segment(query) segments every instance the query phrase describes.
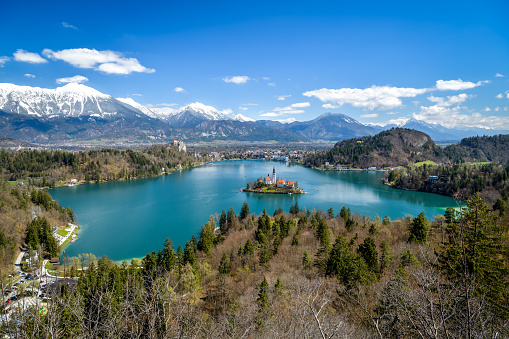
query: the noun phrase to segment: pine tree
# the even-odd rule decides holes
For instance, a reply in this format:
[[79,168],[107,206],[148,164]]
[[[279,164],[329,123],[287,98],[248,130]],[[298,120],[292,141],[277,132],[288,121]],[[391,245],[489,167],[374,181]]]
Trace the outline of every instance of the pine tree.
[[219,227],[222,234],[226,233],[227,229],[227,216],[224,209],[223,209],[221,214],[220,216],[219,223]]
[[220,262],[218,270],[220,274],[226,276],[230,274],[231,267],[230,266],[230,261],[226,253],[223,253],[223,255]]
[[266,320],[271,317],[273,313],[271,312],[270,307],[270,303],[268,295],[269,286],[265,276],[263,280],[260,284],[259,291],[257,299],[258,308],[257,327],[261,329],[264,325]]
[[197,245],[197,249],[203,251],[207,254],[209,254],[210,250],[213,246],[214,244],[215,236],[214,232],[210,223],[206,223],[202,228],[200,234],[200,238]]
[[383,240],[380,246],[381,250],[380,263],[380,274],[384,273],[385,270],[389,268],[393,258],[392,251],[387,241],[388,240]]
[[245,201],[242,206],[241,211],[239,216],[241,220],[242,220],[248,217],[250,213],[249,206],[247,202]]
[[294,234],[293,238],[292,239],[291,246],[297,246],[299,245],[299,241],[297,235],[298,234]]
[[378,255],[375,243],[372,237],[366,237],[364,242],[359,245],[358,251],[359,253],[366,263],[369,270],[376,275],[378,274]]
[[430,230],[430,226],[424,211],[417,216],[417,217],[413,219],[410,229],[410,233],[409,242],[426,243],[427,241]]
[[254,247],[250,239],[248,239],[244,247],[244,253],[251,255],[254,255]]
[[191,241],[187,241],[185,247],[183,257],[184,257],[183,260],[184,265],[188,263],[192,266],[195,267],[196,265],[196,257],[194,249],[194,246]]
[[332,207],[330,207],[327,211],[327,213],[332,220],[335,216],[334,211]]
[[468,291],[464,296],[466,302],[475,296],[485,296],[487,301],[493,312],[500,320],[509,317],[509,272],[506,261],[508,253],[506,233],[507,225],[500,225],[495,221],[499,218],[483,201],[477,192],[467,202],[467,207],[462,209],[456,221],[447,225],[447,238],[439,257],[439,261],[442,269],[451,280],[459,284],[464,291]]
[[274,286],[274,292],[276,296],[276,297],[281,298],[284,292],[284,287],[279,277],[278,277],[276,282]]
[[305,268],[310,268],[311,266],[311,259],[307,251],[305,251],[303,255],[302,262],[302,263]]

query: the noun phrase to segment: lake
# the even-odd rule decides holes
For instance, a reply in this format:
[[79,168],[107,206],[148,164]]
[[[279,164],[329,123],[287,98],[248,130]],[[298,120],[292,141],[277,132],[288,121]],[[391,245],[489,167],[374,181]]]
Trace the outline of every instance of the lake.
[[[198,238],[202,226],[207,222],[209,215],[233,208],[238,214],[244,201],[248,202],[251,213],[261,213],[265,208],[271,216],[280,205],[286,212],[297,200],[301,208],[326,210],[332,207],[337,215],[343,205],[350,208],[352,212],[373,217],[377,214],[382,218],[388,216],[393,219],[409,214],[416,216],[423,210],[430,219],[433,215],[442,214],[448,206],[456,206],[455,201],[448,197],[427,193],[397,190],[380,183],[383,172],[356,171],[326,172],[282,162],[250,161],[221,161],[155,178],[109,183],[83,185],[50,189],[49,193],[63,206],[72,206],[81,228],[78,241],[65,247],[66,256],[76,256],[81,253],[94,253],[97,257],[107,255],[110,259],[118,261],[135,257],[142,258],[149,252],[161,249],[166,238],[170,238],[176,246],[182,245],[194,235]],[[300,195],[262,194],[239,192],[248,182],[271,174],[274,166],[279,179],[295,181],[308,193]]]

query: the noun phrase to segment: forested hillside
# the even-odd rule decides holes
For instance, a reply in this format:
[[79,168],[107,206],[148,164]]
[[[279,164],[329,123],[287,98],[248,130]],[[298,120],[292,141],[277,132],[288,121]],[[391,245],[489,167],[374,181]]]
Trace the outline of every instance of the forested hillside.
[[505,165],[509,163],[509,135],[498,135],[494,136],[479,136],[462,139],[460,143],[446,147],[445,151],[453,163],[470,162],[493,162]]
[[509,196],[509,166],[504,166],[497,164],[466,164],[444,165],[428,165],[424,164],[423,166],[409,166],[397,168],[385,173],[382,179],[384,183],[391,185],[395,188],[413,190],[435,193],[452,196],[456,195],[458,199],[467,199],[477,192],[489,203],[493,204],[496,200],[501,198],[506,201]]
[[337,143],[332,149],[314,154],[304,159],[304,164],[308,166],[319,167],[328,161],[331,165],[344,165],[358,168],[403,166],[429,160],[439,163],[493,162],[505,165],[509,163],[509,135],[505,135],[474,137],[464,139],[458,144],[448,146],[444,149],[439,147],[425,134],[419,131],[399,128],[395,128],[372,136],[345,140]]
[[[175,249],[169,238],[160,251],[150,253],[140,262],[136,260],[117,265],[105,257],[87,267],[79,267],[69,270],[76,273],[83,268],[77,286],[56,291],[46,316],[19,315],[22,321],[2,331],[17,330],[21,337],[84,338],[150,337],[155,338],[191,337],[313,338],[348,337],[442,337],[463,338],[508,336],[508,256],[506,242],[508,219],[503,205],[493,212],[476,194],[461,213],[449,208],[445,216],[436,216],[431,223],[423,213],[396,220],[360,217],[344,207],[337,216],[333,210],[312,212],[293,205],[289,214],[278,209],[272,217],[265,213],[254,215],[249,213],[249,206],[244,204],[239,215],[231,208],[217,219],[212,216],[202,229],[199,239],[193,238],[182,248]],[[221,233],[213,233],[217,226]]]
[[0,177],[6,180],[25,180],[28,184],[43,187],[53,187],[61,185],[72,179],[88,182],[127,180],[160,175],[162,171],[168,172],[180,166],[182,168],[208,161],[208,158],[197,158],[187,152],[179,152],[177,146],[163,145],[157,145],[140,152],[129,150],[123,151],[111,149],[96,150],[73,152],[57,150],[47,151],[29,150],[17,152],[5,150],[0,150]]
[[425,134],[421,132],[413,130],[397,128],[393,129],[376,134],[378,135],[351,139],[338,142],[332,149],[322,152],[316,153],[304,159],[303,163],[308,166],[318,167],[323,166],[326,161],[333,165],[346,165],[359,168],[374,167],[389,167],[414,163],[426,160],[431,160],[437,162],[444,162],[448,160],[444,150],[439,147]]
[[[36,231],[32,233],[33,237],[31,243],[34,250],[41,250],[49,255],[55,256],[58,252],[57,246],[51,234],[51,226],[66,226],[69,222],[73,221],[74,215],[72,209],[68,207],[61,207],[57,202],[52,200],[50,195],[46,191],[30,190],[24,186],[14,186],[3,180],[0,180],[0,259],[1,277],[4,277],[13,270],[13,265],[16,255],[27,240],[27,228],[31,228]],[[48,237],[48,228],[49,226],[50,237]]]

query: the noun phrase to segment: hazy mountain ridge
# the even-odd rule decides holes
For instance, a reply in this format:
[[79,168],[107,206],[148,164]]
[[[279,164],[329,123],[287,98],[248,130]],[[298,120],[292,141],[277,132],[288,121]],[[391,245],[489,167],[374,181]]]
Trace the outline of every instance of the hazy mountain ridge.
[[[149,139],[165,141],[177,137],[190,141],[234,140],[243,141],[336,141],[376,134],[380,131],[390,129],[391,125],[383,127],[365,124],[345,115],[337,113],[325,113],[312,120],[285,124],[277,121],[265,120],[253,121],[254,119],[238,114],[232,118],[213,107],[196,102],[177,109],[167,107],[161,108],[147,107],[130,98],[114,98],[85,85],[72,83],[55,89],[21,86],[3,83],[0,87],[0,129],[0,135],[37,143],[93,139],[98,138],[124,138],[145,140]],[[427,134],[434,140],[443,140],[455,141],[467,136],[476,135],[476,131],[460,131],[411,119],[403,127],[421,131]],[[479,132],[490,132],[483,130]]]

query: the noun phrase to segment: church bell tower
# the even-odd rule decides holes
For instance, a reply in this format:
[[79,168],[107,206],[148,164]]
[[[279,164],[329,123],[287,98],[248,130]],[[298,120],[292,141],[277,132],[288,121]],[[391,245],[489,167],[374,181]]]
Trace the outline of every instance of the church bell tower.
[[276,182],[276,174],[275,167],[273,167],[272,182],[272,184],[275,184]]

